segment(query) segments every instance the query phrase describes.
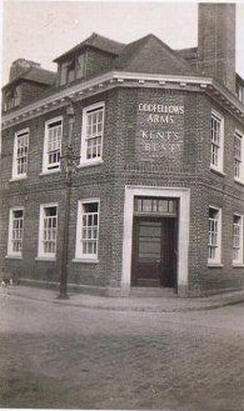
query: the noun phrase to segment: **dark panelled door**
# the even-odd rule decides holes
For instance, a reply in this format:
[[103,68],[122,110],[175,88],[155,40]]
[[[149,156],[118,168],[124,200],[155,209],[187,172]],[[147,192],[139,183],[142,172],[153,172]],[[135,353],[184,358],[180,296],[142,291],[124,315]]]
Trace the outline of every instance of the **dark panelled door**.
[[136,217],[134,223],[133,255],[132,278],[132,285],[139,286],[157,286],[174,287],[176,282],[176,218],[171,218]]

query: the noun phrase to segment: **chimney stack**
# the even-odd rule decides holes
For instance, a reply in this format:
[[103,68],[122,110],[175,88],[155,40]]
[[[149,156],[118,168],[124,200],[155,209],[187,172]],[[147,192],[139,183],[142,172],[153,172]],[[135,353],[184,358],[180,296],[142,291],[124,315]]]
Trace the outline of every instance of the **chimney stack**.
[[37,68],[41,66],[40,64],[32,61],[21,58],[18,59],[12,63],[10,70],[9,80],[10,82],[20,75],[28,70],[32,67],[36,67]]
[[235,18],[236,6],[232,3],[200,3],[198,11],[198,59],[199,69],[203,74],[214,78],[219,82],[228,88],[231,92],[235,93],[235,80],[236,76],[235,63]]

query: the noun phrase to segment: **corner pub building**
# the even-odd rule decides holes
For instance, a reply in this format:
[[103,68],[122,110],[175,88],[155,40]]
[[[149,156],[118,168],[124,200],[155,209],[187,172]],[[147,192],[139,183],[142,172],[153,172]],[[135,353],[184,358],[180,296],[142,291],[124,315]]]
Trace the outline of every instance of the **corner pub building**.
[[[235,72],[235,4],[200,3],[198,11],[198,47],[174,51],[152,33],[129,44],[119,43],[94,33],[89,38],[56,59],[57,73],[42,69],[39,64],[19,58],[11,66],[9,83],[3,87],[1,166],[1,217],[0,266],[2,275],[17,275],[23,284],[58,286],[62,267],[64,232],[66,186],[62,158],[68,139],[77,158],[72,176],[68,257],[68,287],[86,292],[122,296],[153,287],[159,290],[169,289],[181,296],[201,296],[231,290],[241,290],[244,286],[243,220],[244,216],[244,80]],[[75,121],[70,122],[68,109],[72,103]]]

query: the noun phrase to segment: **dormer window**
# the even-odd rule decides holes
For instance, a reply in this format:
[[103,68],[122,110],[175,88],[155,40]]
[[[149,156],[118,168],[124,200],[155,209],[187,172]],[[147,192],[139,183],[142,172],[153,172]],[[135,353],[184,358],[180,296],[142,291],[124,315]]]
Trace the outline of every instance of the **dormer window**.
[[241,102],[244,103],[244,87],[240,86],[239,85],[238,92],[238,97]]
[[83,77],[84,73],[84,54],[77,56],[75,56],[71,59],[61,64],[60,71],[60,84],[61,86],[72,82],[75,80],[80,79]]
[[5,94],[4,102],[3,107],[4,111],[10,110],[11,109],[19,105],[20,103],[20,97],[19,88],[18,86],[16,87],[6,91]]

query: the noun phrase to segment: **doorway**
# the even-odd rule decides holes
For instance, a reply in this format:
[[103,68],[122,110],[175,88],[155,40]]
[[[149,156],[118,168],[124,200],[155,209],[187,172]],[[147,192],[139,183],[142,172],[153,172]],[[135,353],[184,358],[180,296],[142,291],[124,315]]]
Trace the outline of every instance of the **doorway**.
[[135,277],[135,272],[133,268],[135,263],[135,225],[136,217],[165,218],[170,217],[176,219],[175,228],[176,246],[175,271],[174,277],[176,282],[175,289],[178,295],[185,294],[188,289],[188,265],[189,243],[190,211],[190,202],[191,196],[189,188],[176,187],[142,186],[129,185],[125,187],[124,210],[123,256],[122,261],[121,286],[121,295],[128,296],[131,291],[131,287],[135,282],[140,283]]
[[165,287],[176,288],[177,282],[177,218],[169,217],[134,217],[133,242],[132,271],[132,286],[147,287]]

